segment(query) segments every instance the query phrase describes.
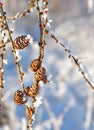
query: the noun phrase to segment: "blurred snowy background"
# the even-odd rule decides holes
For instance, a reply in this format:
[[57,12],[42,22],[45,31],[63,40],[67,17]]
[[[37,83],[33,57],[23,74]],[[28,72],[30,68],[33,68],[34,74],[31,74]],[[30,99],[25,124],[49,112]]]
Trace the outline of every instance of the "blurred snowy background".
[[[52,81],[45,86],[41,88],[40,94],[43,98],[43,103],[38,110],[36,114],[36,117],[34,130],[94,130],[94,93],[88,85],[84,80],[81,75],[77,68],[71,59],[69,59],[67,54],[60,46],[55,44],[53,40],[49,39],[47,45],[45,49],[45,57],[43,61],[43,65],[47,70],[47,74],[53,76]],[[49,18],[53,20],[52,29],[59,35],[63,38],[68,40],[73,47],[77,52],[78,56],[84,63],[87,67],[93,79],[94,76],[94,20],[94,0],[52,0],[48,0],[49,4]],[[25,115],[25,108],[22,106],[16,106],[13,101],[13,94],[15,90],[20,89],[20,85],[17,79],[17,71],[14,62],[13,56],[11,53],[11,49],[10,45],[7,45],[5,59],[8,59],[8,64],[4,66],[5,71],[5,75],[4,77],[5,81],[3,95],[3,112],[0,113],[0,130],[25,130],[24,124],[26,124]],[[19,35],[29,34],[33,36],[34,41],[39,41],[39,30],[38,26],[37,19],[35,12],[31,13],[31,14],[19,19],[14,22],[9,21],[10,28],[14,28],[14,32],[13,37],[14,38]],[[37,42],[35,42],[32,46],[28,46],[25,50],[19,52],[22,57],[22,61],[20,62],[22,66],[25,73],[24,82],[25,80],[25,86],[28,86],[33,83],[33,73],[29,69],[29,65],[33,59],[37,57],[38,51]],[[27,0],[20,1],[18,0],[1,0],[4,5],[4,9],[7,13],[7,16],[14,16],[17,12],[21,12],[27,8],[28,4]]]

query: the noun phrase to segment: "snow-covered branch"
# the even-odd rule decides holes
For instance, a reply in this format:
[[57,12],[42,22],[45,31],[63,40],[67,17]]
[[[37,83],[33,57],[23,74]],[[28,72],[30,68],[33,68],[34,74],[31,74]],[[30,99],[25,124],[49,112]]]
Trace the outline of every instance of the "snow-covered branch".
[[80,59],[79,57],[78,59],[76,52],[72,47],[71,45],[70,47],[70,43],[66,40],[61,38],[55,34],[51,31],[49,34],[50,37],[55,40],[56,44],[58,44],[62,47],[63,47],[66,52],[68,53],[70,59],[71,57],[72,59],[77,67],[78,67],[78,71],[80,71],[82,75],[85,80],[93,90],[94,88],[94,82],[91,77],[89,73],[87,68]]

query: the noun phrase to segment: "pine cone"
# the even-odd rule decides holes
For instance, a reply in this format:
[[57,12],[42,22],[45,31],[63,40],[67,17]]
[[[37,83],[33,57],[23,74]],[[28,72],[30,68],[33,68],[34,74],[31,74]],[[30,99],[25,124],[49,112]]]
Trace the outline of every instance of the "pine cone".
[[34,75],[35,81],[40,82],[38,81],[43,80],[46,72],[46,69],[44,67],[40,67]]
[[26,47],[27,45],[28,47],[29,41],[30,40],[26,35],[24,36],[18,36],[14,41],[14,45],[15,49],[22,49]]
[[35,72],[39,69],[41,65],[41,61],[38,59],[36,59],[32,61],[30,65],[30,69]]
[[21,92],[23,91],[17,90],[14,94],[14,102],[18,105],[23,105],[26,101],[23,100],[23,95],[25,95]]
[[36,96],[37,95],[39,90],[39,86],[37,84],[33,84],[31,87],[27,87],[25,90],[25,94],[30,97],[32,98]]

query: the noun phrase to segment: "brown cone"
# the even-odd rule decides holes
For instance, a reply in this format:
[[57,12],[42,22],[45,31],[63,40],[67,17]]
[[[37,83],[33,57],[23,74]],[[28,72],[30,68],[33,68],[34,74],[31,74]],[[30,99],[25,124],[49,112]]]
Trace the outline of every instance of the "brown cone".
[[27,45],[28,47],[29,41],[29,40],[26,35],[24,36],[18,36],[14,41],[14,45],[15,49],[24,49]]

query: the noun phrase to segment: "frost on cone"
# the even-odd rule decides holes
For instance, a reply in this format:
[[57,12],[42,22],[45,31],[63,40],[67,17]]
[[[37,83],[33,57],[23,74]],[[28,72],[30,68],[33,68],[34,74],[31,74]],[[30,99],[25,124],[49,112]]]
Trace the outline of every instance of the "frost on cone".
[[18,90],[14,93],[14,102],[18,105],[23,105],[26,101],[24,99],[24,93],[23,95],[22,91]]
[[14,41],[14,45],[15,49],[23,49],[27,46],[28,46],[30,40],[26,35],[24,36],[18,36]]

